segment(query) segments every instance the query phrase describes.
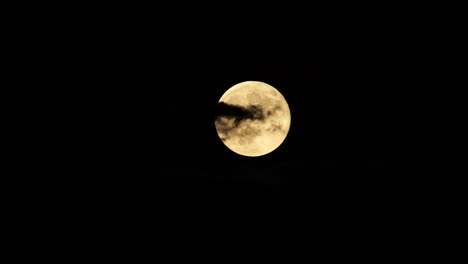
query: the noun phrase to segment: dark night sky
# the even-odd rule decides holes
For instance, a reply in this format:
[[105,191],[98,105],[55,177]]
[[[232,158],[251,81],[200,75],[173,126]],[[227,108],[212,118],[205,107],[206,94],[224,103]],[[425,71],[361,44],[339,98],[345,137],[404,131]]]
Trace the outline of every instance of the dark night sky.
[[[73,193],[73,205],[88,204],[90,212],[104,215],[120,211],[140,217],[147,223],[161,221],[174,228],[218,230],[313,230],[348,229],[379,230],[422,229],[431,224],[435,216],[434,203],[444,187],[441,180],[458,171],[466,144],[453,138],[465,134],[456,113],[462,112],[462,98],[451,91],[455,87],[467,87],[458,77],[466,73],[465,54],[460,53],[461,39],[455,19],[389,17],[331,16],[318,13],[306,15],[296,10],[287,10],[281,18],[267,12],[247,10],[240,12],[213,12],[205,17],[187,9],[158,13],[150,17],[102,19],[88,17],[69,23],[46,22],[31,26],[34,33],[27,42],[21,42],[31,64],[23,65],[33,72],[28,80],[36,84],[34,89],[19,89],[20,101],[15,107],[13,123],[7,130],[15,146],[9,150],[9,158],[16,170],[4,179],[5,187],[29,193]],[[235,84],[247,80],[264,81],[280,90],[290,105],[293,123],[286,141],[270,155],[254,158],[238,156],[225,147],[216,135],[213,117],[216,104],[224,91]],[[6,27],[5,31],[17,35],[15,31]]]

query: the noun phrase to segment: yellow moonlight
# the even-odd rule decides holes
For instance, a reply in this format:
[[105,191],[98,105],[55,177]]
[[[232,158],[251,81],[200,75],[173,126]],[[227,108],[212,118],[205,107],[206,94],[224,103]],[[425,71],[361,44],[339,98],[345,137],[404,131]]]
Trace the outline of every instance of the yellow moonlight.
[[235,85],[226,91],[217,104],[215,120],[215,125],[218,135],[224,144],[231,150],[236,153],[244,156],[255,157],[264,155],[273,151],[281,145],[285,139],[289,131],[291,120],[290,109],[283,95],[275,88],[265,83],[256,81],[247,81]]

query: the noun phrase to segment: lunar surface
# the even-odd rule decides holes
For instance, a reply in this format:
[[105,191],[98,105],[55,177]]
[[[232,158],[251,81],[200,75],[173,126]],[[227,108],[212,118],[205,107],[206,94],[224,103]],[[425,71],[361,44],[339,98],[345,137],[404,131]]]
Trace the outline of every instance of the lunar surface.
[[290,109],[283,95],[275,88],[265,83],[256,81],[247,81],[235,85],[226,91],[217,104],[215,119],[215,125],[218,135],[224,144],[231,150],[236,153],[244,156],[255,157],[267,154],[278,148],[284,141],[289,131],[291,120]]

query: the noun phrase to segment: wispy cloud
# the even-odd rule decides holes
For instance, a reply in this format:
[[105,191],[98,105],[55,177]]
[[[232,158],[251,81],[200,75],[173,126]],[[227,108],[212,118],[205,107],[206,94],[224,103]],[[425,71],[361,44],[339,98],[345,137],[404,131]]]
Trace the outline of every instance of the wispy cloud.
[[[227,104],[223,102],[219,102],[216,108],[215,115],[215,123],[221,139],[225,140],[233,136],[240,137],[247,140],[253,136],[260,135],[262,131],[256,126],[245,121],[264,122],[266,118],[274,114],[281,109],[281,106],[276,106],[267,110],[258,105],[250,105],[246,107],[235,105]],[[276,131],[280,127],[272,127],[267,131]],[[244,124],[240,127],[241,122]]]

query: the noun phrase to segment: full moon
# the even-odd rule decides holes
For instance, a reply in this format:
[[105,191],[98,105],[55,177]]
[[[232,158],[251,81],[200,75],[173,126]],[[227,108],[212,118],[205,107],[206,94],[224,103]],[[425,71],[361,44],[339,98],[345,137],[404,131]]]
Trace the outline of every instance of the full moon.
[[227,90],[220,99],[217,105],[215,119],[215,126],[219,137],[226,147],[240,155],[252,157],[256,157],[268,154],[278,148],[283,142],[288,134],[291,122],[291,116],[289,107],[283,95],[275,88],[263,82],[255,81],[246,81],[235,85]]

